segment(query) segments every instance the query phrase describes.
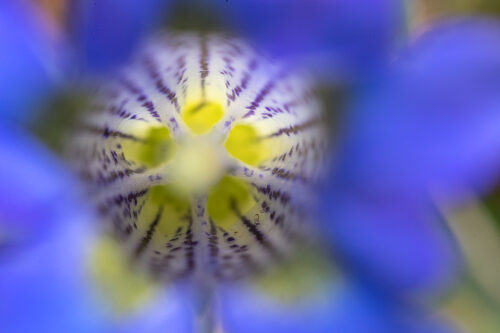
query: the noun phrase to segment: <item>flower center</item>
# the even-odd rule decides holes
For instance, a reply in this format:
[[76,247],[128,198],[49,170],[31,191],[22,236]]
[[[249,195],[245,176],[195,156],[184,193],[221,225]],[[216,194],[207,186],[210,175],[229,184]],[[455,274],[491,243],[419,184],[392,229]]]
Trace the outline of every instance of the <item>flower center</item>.
[[83,129],[77,134],[71,147],[77,166],[87,183],[93,199],[116,238],[132,260],[159,278],[175,279],[191,275],[201,275],[219,279],[236,278],[266,267],[289,252],[297,235],[303,232],[308,211],[315,200],[315,187],[320,177],[326,149],[325,136],[319,105],[309,84],[302,76],[268,61],[241,41],[212,36],[177,35],[159,37],[146,46],[146,51],[101,89],[97,109],[84,120]]
[[211,138],[206,136],[201,136],[197,137],[189,137],[180,144],[181,146],[173,159],[169,168],[170,178],[178,187],[182,191],[195,194],[205,194],[211,186],[213,186],[224,174],[229,163],[227,159],[227,155],[222,146],[216,142],[212,142]]

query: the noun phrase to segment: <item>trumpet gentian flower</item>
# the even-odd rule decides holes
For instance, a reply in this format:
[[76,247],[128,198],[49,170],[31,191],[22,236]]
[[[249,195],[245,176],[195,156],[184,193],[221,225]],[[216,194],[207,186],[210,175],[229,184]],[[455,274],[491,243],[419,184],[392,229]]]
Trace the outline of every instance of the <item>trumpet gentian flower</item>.
[[[301,107],[280,99],[303,81],[283,78],[289,71],[275,72],[266,67],[255,70],[243,46],[230,42],[214,49],[182,38],[158,53],[156,48],[146,50],[149,54],[140,66],[130,68],[107,93],[111,102],[86,125],[89,142],[78,136],[79,158],[87,163],[87,175],[81,162],[80,169],[90,181],[94,199],[134,261],[164,279],[177,279],[206,267],[213,269],[202,277],[210,279],[228,278],[254,265],[267,265],[287,245],[282,236],[286,218],[297,219],[293,208],[302,208],[312,196],[296,185],[320,169],[313,160],[322,156],[322,149],[312,147],[314,130],[305,141],[311,145],[307,155],[303,150],[301,131],[310,129],[309,117],[316,112],[309,95],[297,95],[308,107],[294,114]],[[374,156],[365,144],[397,152],[379,143],[397,142],[402,133],[389,130],[390,141],[369,126],[385,121],[361,107],[354,111],[336,174],[324,200],[328,206],[323,215],[327,241],[340,252],[356,282],[338,294],[329,285],[323,289],[325,297],[291,307],[270,303],[254,294],[254,290],[241,288],[240,293],[224,288],[219,292],[221,318],[227,332],[265,331],[276,332],[329,332],[333,329],[355,332],[432,332],[446,330],[427,321],[416,305],[402,305],[403,300],[389,288],[379,290],[375,287],[402,286],[408,290],[434,284],[449,274],[448,264],[453,262],[448,239],[435,227],[434,218],[422,204],[420,187],[415,191],[411,177],[405,168],[388,191],[380,187],[383,172],[398,170],[379,166],[393,166],[385,160],[376,161],[373,175],[366,171]],[[85,207],[73,210],[78,219],[65,218],[43,242],[11,255],[6,251],[0,263],[1,276],[0,327],[8,331],[28,331],[32,330],[109,332],[148,327],[151,332],[168,329],[179,333],[193,330],[193,314],[181,289],[167,293],[161,302],[129,321],[113,318],[92,295],[93,285],[86,277],[86,252],[95,233],[87,222]],[[388,41],[392,36],[394,7],[378,7],[379,2],[370,2],[382,15],[382,25],[373,20],[379,15],[363,15],[357,2],[314,1],[309,8],[304,2],[293,1],[291,15],[278,15],[273,5],[255,1],[271,26],[263,25],[272,41],[257,24],[249,31],[272,50],[276,40],[275,31],[284,38],[283,48],[274,50],[279,54],[323,51],[333,57],[325,72],[334,73],[338,63],[348,65],[348,72],[356,72],[354,65],[368,59],[369,67],[385,58]],[[126,59],[159,11],[160,2],[126,2],[123,7],[112,1],[106,1],[76,12],[76,39],[83,65],[92,71],[112,68]],[[405,92],[424,92],[430,78],[419,80],[422,66],[428,75],[442,55],[441,46],[430,50],[409,76],[401,69],[387,75],[407,83]],[[399,124],[397,108],[386,108],[388,98],[404,105],[406,94],[396,98],[395,87],[384,77],[380,82],[384,88],[373,93],[376,102],[363,104],[373,106],[379,114],[388,113],[387,121]],[[457,60],[456,64],[497,64],[483,52],[490,52],[483,39],[497,34],[495,27],[487,26],[474,35],[478,52]],[[197,240],[188,228],[173,228],[161,218],[168,212],[179,225],[193,206],[206,221],[198,227],[207,231]],[[265,153],[279,149],[278,143],[263,150],[261,136],[286,137],[300,145],[270,161]],[[215,204],[195,205],[163,187],[168,176],[174,182],[182,178],[185,190]],[[223,168],[227,174],[221,178],[220,168],[209,169],[218,160],[211,149],[199,149],[223,141],[226,151],[239,162]],[[14,155],[18,160],[37,159],[43,178],[52,172],[54,179],[60,179],[51,167],[44,168],[38,152]],[[212,142],[184,140],[180,133],[203,134],[217,128]],[[39,200],[37,195],[31,195],[35,214],[43,206],[49,211],[56,200]],[[261,203],[264,232],[259,228],[260,218],[249,221],[254,201]],[[245,78],[253,73],[262,89],[244,93]],[[485,92],[484,78],[473,65],[469,71],[478,84],[477,94]],[[416,162],[426,162],[416,141],[412,139],[409,152]],[[482,168],[453,159],[467,175],[476,175]],[[241,95],[244,103],[233,112],[225,113],[228,101]],[[485,122],[473,127],[464,140],[471,152],[489,145],[470,145],[468,140]],[[210,50],[222,72],[210,74],[207,54]],[[147,184],[147,190],[122,193],[129,176],[132,186]],[[8,212],[10,227],[16,206],[4,201],[0,208]],[[24,183],[13,177],[7,185],[22,192]],[[201,240],[208,251],[195,258],[194,248]],[[434,183],[444,172],[438,171],[420,179]],[[163,172],[156,168],[171,159],[174,167]],[[417,134],[427,121],[416,122],[416,130],[402,134]],[[430,110],[417,104],[409,115]],[[25,226],[36,225],[27,211]],[[222,257],[222,251],[234,253],[239,258]],[[436,92],[429,101],[439,103],[441,95]],[[296,188],[297,195],[286,197],[281,189],[291,192]],[[170,238],[163,244],[157,228]],[[19,170],[6,168],[5,179]],[[467,81],[454,79],[445,73],[444,78],[454,83]],[[390,199],[397,198],[405,204],[397,207]],[[240,116],[245,120],[233,136]],[[182,87],[177,94],[170,90],[171,85]],[[227,81],[216,81],[219,74],[227,76]],[[291,29],[293,24],[313,30]],[[123,103],[113,108],[111,104],[121,98]],[[195,163],[175,162],[180,157]],[[223,229],[244,234],[236,237]],[[461,132],[451,131],[452,138],[459,137]],[[27,153],[28,144],[17,149]],[[9,154],[6,163],[16,163]],[[481,143],[488,143],[492,137],[486,136]],[[252,183],[250,189],[240,178]],[[209,157],[200,161],[200,152]],[[234,260],[233,264],[225,265],[224,260]],[[217,96],[227,103],[210,99]],[[19,88],[16,93],[31,94]],[[255,189],[262,197],[252,196]],[[239,229],[229,229],[240,222]],[[239,255],[248,251],[252,256]],[[185,52],[194,48],[200,52]]]

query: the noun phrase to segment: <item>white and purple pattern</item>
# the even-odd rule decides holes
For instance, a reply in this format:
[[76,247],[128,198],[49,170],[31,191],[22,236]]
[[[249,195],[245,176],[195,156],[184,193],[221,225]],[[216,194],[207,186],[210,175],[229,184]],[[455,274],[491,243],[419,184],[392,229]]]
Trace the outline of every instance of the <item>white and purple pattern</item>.
[[[160,35],[150,41],[133,62],[102,87],[94,107],[85,118],[71,145],[71,157],[78,171],[87,184],[90,195],[113,233],[120,241],[132,260],[158,277],[169,280],[192,275],[219,279],[236,278],[264,268],[270,263],[288,253],[294,242],[306,229],[307,211],[315,202],[314,189],[321,177],[327,151],[325,128],[320,103],[306,78],[265,58],[241,41],[217,35],[202,36],[191,34],[176,35]],[[230,175],[244,180],[249,186],[255,205],[241,215],[235,208],[239,221],[226,229],[213,221],[206,208],[207,194],[191,194],[190,207],[184,214],[184,224],[171,233],[162,235],[159,229],[164,211],[161,207],[153,220],[141,221],[141,212],[148,199],[148,193],[152,187],[172,183],[172,177],[168,170],[169,161],[152,168],[127,158],[122,148],[122,142],[142,140],[126,130],[132,122],[165,126],[180,150],[186,137],[193,136],[182,117],[183,110],[191,95],[199,92],[203,102],[215,96],[224,108],[223,114],[206,135],[208,141],[218,143],[221,147],[235,124],[250,124],[261,131],[260,140],[275,140],[280,151],[256,166],[249,165],[229,155],[220,176]],[[146,224],[146,229],[139,227]]]

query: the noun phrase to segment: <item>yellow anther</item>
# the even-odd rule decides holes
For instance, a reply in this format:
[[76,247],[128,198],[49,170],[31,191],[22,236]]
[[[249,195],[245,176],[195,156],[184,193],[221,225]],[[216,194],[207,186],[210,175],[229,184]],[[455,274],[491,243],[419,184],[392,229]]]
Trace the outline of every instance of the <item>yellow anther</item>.
[[252,195],[250,186],[244,180],[231,176],[224,176],[210,191],[208,196],[207,207],[209,216],[218,226],[226,229],[230,227],[239,220],[240,216],[246,214],[250,209],[254,207],[256,203]]
[[145,202],[138,220],[138,229],[143,233],[147,232],[153,222],[157,220],[156,232],[151,241],[154,243],[158,240],[162,242],[164,236],[172,235],[181,227],[186,227],[188,224],[188,219],[191,208],[191,204],[189,198],[179,191],[172,185],[153,186],[149,191],[148,197]]
[[182,118],[184,122],[195,135],[205,134],[205,133],[209,132],[222,117],[224,113],[223,106],[219,103],[201,100],[194,103],[190,103],[186,105],[182,113]]
[[170,135],[169,131],[165,126],[141,122],[134,122],[125,126],[122,130],[125,134],[131,136],[121,139],[121,144],[124,155],[127,160],[150,167],[155,167],[166,162],[174,155],[175,145]]
[[232,128],[224,145],[230,155],[251,166],[257,166],[267,159],[271,157],[271,149],[269,141],[260,137],[259,133],[254,126],[247,124],[238,124]]

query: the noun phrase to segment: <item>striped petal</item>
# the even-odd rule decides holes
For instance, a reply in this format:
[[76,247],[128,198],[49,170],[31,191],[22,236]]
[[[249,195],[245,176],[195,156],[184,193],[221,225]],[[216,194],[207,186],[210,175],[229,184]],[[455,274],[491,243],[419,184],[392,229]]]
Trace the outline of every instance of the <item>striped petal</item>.
[[153,39],[131,64],[110,81],[102,90],[92,114],[86,117],[71,149],[75,165],[87,182],[92,196],[103,215],[111,221],[112,228],[134,260],[158,275],[170,279],[195,274],[207,274],[220,278],[240,276],[248,271],[261,269],[287,252],[296,235],[304,227],[304,210],[314,203],[313,189],[321,175],[321,166],[324,161],[325,139],[319,104],[305,77],[268,60],[240,41],[217,36],[182,35],[178,36],[160,36]]

